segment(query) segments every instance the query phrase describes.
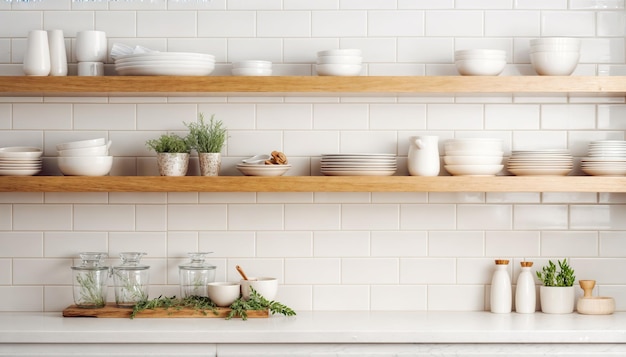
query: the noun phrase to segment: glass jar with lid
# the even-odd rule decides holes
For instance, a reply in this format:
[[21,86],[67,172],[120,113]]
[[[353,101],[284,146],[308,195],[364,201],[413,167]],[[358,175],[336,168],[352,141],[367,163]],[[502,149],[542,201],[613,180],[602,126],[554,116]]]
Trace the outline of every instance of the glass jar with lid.
[[180,289],[182,298],[193,296],[198,296],[207,297],[207,284],[214,281],[216,267],[205,262],[206,256],[212,252],[200,252],[196,253],[187,253],[191,260],[188,264],[179,265]]
[[107,283],[109,272],[109,267],[103,265],[103,260],[107,257],[107,253],[97,252],[83,252],[79,254],[81,261],[80,265],[71,267],[73,274],[73,295],[76,306],[82,308],[101,308],[106,305],[107,289]]
[[112,267],[112,273],[114,282],[115,300],[118,307],[132,307],[139,302],[144,301],[148,299],[149,278],[149,266],[140,264],[141,258],[147,253],[137,252],[121,252],[120,256],[122,264]]

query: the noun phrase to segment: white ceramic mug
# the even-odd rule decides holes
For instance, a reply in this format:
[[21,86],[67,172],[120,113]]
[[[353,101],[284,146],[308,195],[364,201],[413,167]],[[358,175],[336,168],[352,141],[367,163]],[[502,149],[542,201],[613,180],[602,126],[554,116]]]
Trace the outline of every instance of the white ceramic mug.
[[104,76],[104,64],[101,62],[79,62],[77,70],[79,76]]
[[68,73],[67,58],[65,42],[63,30],[48,30],[48,37],[50,57],[50,66],[51,64],[50,75],[53,76],[66,76]]
[[437,136],[411,136],[409,140],[408,167],[410,175],[415,176],[438,176],[440,169],[440,161]]
[[102,31],[90,30],[82,31],[77,33],[76,42],[76,48],[75,52],[77,61],[82,62],[105,62],[107,57],[107,42],[106,33]]
[[33,30],[28,33],[26,52],[25,50],[23,61],[23,70],[26,76],[48,76],[50,72],[50,56],[48,39],[48,35],[47,31],[41,30]]

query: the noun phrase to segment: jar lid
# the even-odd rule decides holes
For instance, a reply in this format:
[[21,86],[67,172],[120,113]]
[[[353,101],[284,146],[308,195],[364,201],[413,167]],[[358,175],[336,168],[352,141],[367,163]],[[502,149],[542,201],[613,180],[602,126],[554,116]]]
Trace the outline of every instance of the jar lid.
[[113,267],[114,270],[144,270],[149,269],[149,266],[140,264],[141,258],[147,253],[141,252],[123,252],[119,254],[123,264]]
[[519,263],[522,265],[520,266],[525,267],[531,267],[533,266],[533,262],[525,261]]
[[74,270],[88,270],[95,271],[108,270],[109,268],[103,265],[103,261],[109,254],[102,252],[81,252],[79,254],[81,261],[81,265],[70,267]]
[[190,263],[179,265],[179,268],[185,270],[212,270],[216,269],[216,266],[205,263],[205,259],[207,255],[213,252],[191,252],[187,254],[191,259]]
[[509,260],[499,259],[497,260],[495,260],[495,264],[498,265],[507,265],[509,264]]

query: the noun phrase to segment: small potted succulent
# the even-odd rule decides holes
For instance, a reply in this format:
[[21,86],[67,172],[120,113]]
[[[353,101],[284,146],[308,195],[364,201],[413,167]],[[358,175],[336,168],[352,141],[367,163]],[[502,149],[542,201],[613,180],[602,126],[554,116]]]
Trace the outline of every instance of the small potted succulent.
[[188,123],[184,123],[190,131],[189,135],[192,148],[197,151],[200,168],[200,172],[202,176],[218,176],[221,166],[221,152],[227,137],[227,130],[224,126],[221,120],[215,120],[214,115],[212,115],[208,123],[205,122],[204,115],[200,112],[198,122]]
[[162,134],[158,139],[147,140],[146,145],[150,150],[154,150],[157,154],[157,163],[160,176],[185,176],[188,170],[189,156],[191,149],[191,145],[189,136],[185,137],[181,137],[174,133]]
[[558,266],[557,272],[557,265],[550,260],[548,265],[544,266],[541,271],[536,272],[538,278],[543,284],[540,288],[540,300],[542,312],[555,314],[564,313],[570,313],[574,311],[575,297],[574,283],[575,279],[574,271],[569,265],[566,258],[561,261],[557,260]]

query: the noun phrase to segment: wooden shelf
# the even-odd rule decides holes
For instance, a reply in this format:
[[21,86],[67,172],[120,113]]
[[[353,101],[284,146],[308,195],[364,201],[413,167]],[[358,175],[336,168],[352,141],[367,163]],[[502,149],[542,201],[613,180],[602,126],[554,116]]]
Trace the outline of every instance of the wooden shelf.
[[0,180],[0,192],[626,192],[626,177],[572,176],[563,177],[555,176],[512,176],[478,177],[447,176],[431,177],[397,176],[380,177],[374,176],[297,176],[263,177],[230,176],[208,177],[193,176],[181,177],[135,176],[109,176],[95,177],[73,176],[2,176]]
[[288,96],[299,95],[336,95],[345,94],[376,95],[389,94],[396,95],[439,94],[439,95],[505,93],[524,94],[530,95],[543,93],[592,96],[626,96],[626,76],[565,76],[561,77],[541,76],[361,76],[354,77],[310,76],[271,76],[267,77],[205,76],[189,77],[159,76],[49,77],[17,76],[0,76],[0,96],[165,96],[249,95],[256,94]]

